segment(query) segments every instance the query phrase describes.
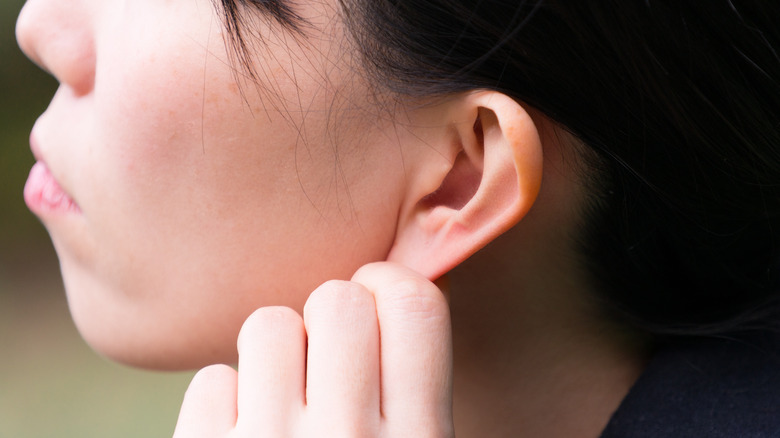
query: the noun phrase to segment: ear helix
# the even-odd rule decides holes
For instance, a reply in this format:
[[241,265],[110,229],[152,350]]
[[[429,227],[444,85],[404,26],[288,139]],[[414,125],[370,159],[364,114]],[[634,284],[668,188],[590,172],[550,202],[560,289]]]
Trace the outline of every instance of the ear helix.
[[[387,260],[402,263],[435,279],[466,259],[520,221],[533,203],[540,187],[542,162],[541,145],[536,127],[530,117],[518,103],[507,96],[494,92],[468,94],[458,103],[457,111],[449,117],[460,122],[441,123],[446,127],[441,136],[442,147],[451,147],[449,154],[454,157],[446,172],[441,173],[441,180],[436,189],[422,198],[406,217],[401,217],[395,241]],[[441,167],[441,155],[431,158],[431,166]],[[455,142],[446,134],[457,132]],[[474,120],[467,125],[461,121],[468,119]],[[426,171],[426,166],[420,166],[419,171]]]

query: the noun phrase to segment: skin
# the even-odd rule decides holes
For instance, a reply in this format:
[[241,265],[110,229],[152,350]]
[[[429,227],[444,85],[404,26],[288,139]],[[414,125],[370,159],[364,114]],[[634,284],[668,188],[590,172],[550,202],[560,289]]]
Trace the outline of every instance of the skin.
[[[258,84],[245,79],[225,48],[221,22],[210,1],[28,0],[17,24],[17,38],[26,55],[61,81],[59,91],[32,131],[32,149],[78,208],[65,211],[31,205],[49,230],[59,257],[72,314],[81,334],[100,353],[129,364],[157,368],[196,368],[212,363],[238,363],[239,372],[225,365],[209,366],[196,375],[185,397],[176,431],[176,437],[263,436],[437,436],[597,436],[642,368],[642,351],[601,318],[586,298],[589,281],[571,248],[585,194],[577,164],[576,143],[531,109],[499,93],[479,90],[428,102],[387,101],[367,86],[341,26],[336,0],[299,2],[296,11],[313,24],[303,36],[293,34],[266,17],[255,15],[251,48]],[[450,272],[451,301],[431,282]]]
[[331,281],[314,290],[305,307],[302,317],[285,307],[268,307],[257,310],[244,324],[238,343],[240,373],[224,365],[207,367],[196,374],[185,397],[174,437],[329,436],[337,437],[358,436],[385,437],[423,436],[438,437],[453,436],[450,326],[447,305],[441,291],[419,274],[401,266],[383,263],[364,266],[356,273],[351,282]]
[[[235,361],[235,340],[242,322],[254,309],[271,303],[301,310],[308,293],[328,278],[348,278],[361,264],[384,259],[391,246],[404,176],[399,147],[377,131],[389,129],[354,102],[361,86],[347,69],[322,70],[328,55],[340,50],[338,41],[283,41],[289,35],[267,21],[262,32],[269,36],[260,69],[271,77],[262,90],[244,83],[242,96],[220,34],[222,24],[210,1],[134,2],[79,0],[65,3],[46,0],[28,0],[17,23],[18,40],[25,53],[62,83],[52,102],[33,128],[34,151],[80,208],[80,213],[38,212],[51,234],[62,266],[71,311],[82,335],[96,350],[123,362],[159,368],[180,368]],[[321,35],[337,32],[328,4],[311,3],[302,12],[322,23]],[[350,129],[340,128],[338,120],[350,120]]]

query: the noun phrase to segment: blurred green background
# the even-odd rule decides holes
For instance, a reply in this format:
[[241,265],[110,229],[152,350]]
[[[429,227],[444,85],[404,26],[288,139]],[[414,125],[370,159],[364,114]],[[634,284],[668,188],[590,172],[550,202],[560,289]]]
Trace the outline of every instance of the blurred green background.
[[18,49],[14,37],[15,19],[25,0],[0,0],[0,438],[77,437],[171,437],[181,400],[192,373],[157,373],[135,370],[112,363],[96,355],[81,340],[69,317],[55,255],[45,230],[23,204],[22,189],[33,160],[29,149],[28,136],[35,119],[45,108],[56,88],[56,82],[29,62]]

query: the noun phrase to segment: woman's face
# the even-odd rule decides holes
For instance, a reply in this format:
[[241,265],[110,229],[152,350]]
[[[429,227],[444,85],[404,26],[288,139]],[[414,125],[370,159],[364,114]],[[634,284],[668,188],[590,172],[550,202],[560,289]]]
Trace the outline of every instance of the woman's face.
[[366,89],[351,67],[360,64],[350,59],[334,0],[296,4],[296,11],[309,22],[302,36],[284,28],[262,12],[250,10],[253,35],[248,41],[259,83],[246,78],[247,71],[232,61],[224,43],[223,18],[209,0],[28,0],[17,24],[18,41],[27,55],[57,78],[61,85],[50,105],[34,126],[31,143],[38,162],[25,190],[27,203],[48,228],[59,256],[71,310],[82,335],[96,349],[112,358],[138,365],[174,368],[235,359],[235,337],[245,317],[260,305],[286,305],[300,310],[309,292],[325,279],[349,277],[360,264],[385,258],[392,243],[403,178],[402,153],[395,130],[372,110]]

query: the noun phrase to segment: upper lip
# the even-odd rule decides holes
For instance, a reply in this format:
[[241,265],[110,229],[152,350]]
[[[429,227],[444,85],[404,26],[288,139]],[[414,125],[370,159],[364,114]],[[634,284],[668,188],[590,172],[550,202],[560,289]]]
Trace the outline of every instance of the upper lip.
[[35,160],[43,163],[49,170],[52,174],[55,180],[66,195],[78,206],[70,192],[54,174],[53,171],[49,165],[40,149],[37,138],[36,139],[35,129],[32,130],[29,141],[31,151]]

